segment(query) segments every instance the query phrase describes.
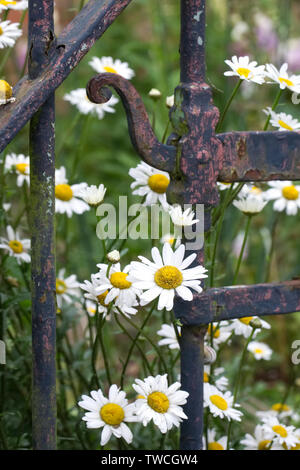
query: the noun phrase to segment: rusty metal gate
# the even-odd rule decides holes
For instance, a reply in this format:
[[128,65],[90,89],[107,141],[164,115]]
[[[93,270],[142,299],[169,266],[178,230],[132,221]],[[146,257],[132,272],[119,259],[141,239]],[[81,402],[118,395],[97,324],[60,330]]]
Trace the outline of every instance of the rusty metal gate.
[[[132,0],[91,0],[56,39],[53,24],[53,0],[29,0],[29,73],[14,88],[15,101],[0,110],[0,152],[30,119],[32,263],[33,408],[33,440],[35,449],[56,449],[55,344],[55,326],[56,318],[55,295],[54,211],[54,184],[55,124],[54,92],[98,39]],[[107,86],[113,87],[122,99],[127,115],[130,137],[137,152],[148,164],[171,173],[170,197],[180,204],[205,204],[205,231],[210,229],[210,209],[218,204],[217,181],[236,182],[300,179],[300,135],[293,132],[236,132],[215,134],[219,113],[212,101],[210,88],[205,82],[205,0],[181,0],[181,25],[180,56],[181,80],[175,91],[175,106],[169,111],[174,131],[166,145],[159,142],[153,132],[145,109],[140,97],[130,82],[119,76],[107,73],[96,76],[87,85],[89,99],[101,104],[111,97]],[[176,298],[175,313],[182,323],[181,352],[181,387],[191,394],[184,410],[188,417],[181,425],[181,448],[187,450],[201,449],[202,443],[203,415],[203,344],[207,325],[212,322],[254,315],[286,314],[300,310],[300,279],[280,283],[212,288],[194,296],[193,302],[186,303]],[[198,252],[198,262],[204,263],[204,249]],[[180,155],[181,177],[175,170]]]

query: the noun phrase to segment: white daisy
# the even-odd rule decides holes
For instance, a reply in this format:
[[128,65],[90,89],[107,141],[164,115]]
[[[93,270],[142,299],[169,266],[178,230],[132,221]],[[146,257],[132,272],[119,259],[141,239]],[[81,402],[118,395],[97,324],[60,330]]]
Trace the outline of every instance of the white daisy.
[[207,450],[206,447],[206,440],[203,436],[203,449],[206,450],[212,451],[221,450],[226,450],[227,448],[227,436],[224,436],[220,438],[216,439],[216,430],[214,429],[208,429],[207,433],[208,441]]
[[[254,436],[248,433],[245,436],[241,441],[241,444],[246,448],[243,450],[264,450],[262,451],[268,450],[272,442],[272,439],[269,439],[269,433],[266,433],[263,425],[256,425],[254,432]],[[275,445],[274,442],[269,450],[280,450],[282,446]]]
[[162,375],[164,376],[158,375],[156,377],[150,376],[143,380],[135,379],[136,384],[133,384],[133,388],[137,392],[139,397],[136,402],[136,414],[145,427],[152,419],[154,424],[159,427],[160,431],[164,434],[174,426],[178,427],[182,420],[187,418],[181,407],[187,402],[188,392],[179,390],[181,385],[178,381],[168,387],[167,374]]
[[179,238],[175,238],[175,235],[171,234],[165,234],[160,240],[160,241],[162,244],[167,243],[169,243],[172,247],[175,241],[175,248],[179,248],[178,247],[181,243],[181,239]]
[[296,131],[300,129],[300,122],[291,115],[283,112],[279,113],[277,113],[270,108],[269,107],[265,110],[262,111],[269,116],[270,114],[270,122],[272,126],[278,128],[279,131]]
[[14,256],[19,264],[23,262],[30,264],[31,258],[28,252],[31,244],[30,239],[21,239],[17,230],[15,232],[11,226],[7,226],[7,239],[3,237],[0,237],[0,248],[8,251],[10,256]]
[[106,189],[103,184],[100,184],[98,188],[96,185],[87,186],[82,189],[80,193],[80,197],[88,204],[93,207],[97,207],[103,200],[106,192]]
[[3,207],[2,205],[3,208],[6,212],[10,210],[11,208],[11,203],[3,203]]
[[112,435],[118,438],[122,438],[129,444],[132,442],[133,436],[129,428],[125,423],[128,422],[136,422],[137,420],[135,413],[135,404],[128,404],[128,400],[126,398],[126,393],[118,388],[114,383],[109,389],[108,398],[105,397],[100,389],[97,391],[91,391],[90,396],[82,395],[82,400],[77,404],[88,412],[83,416],[82,420],[86,421],[87,428],[92,429],[103,428],[101,436],[101,446],[106,445],[110,439]]
[[200,219],[194,219],[195,215],[194,211],[190,208],[189,208],[184,211],[183,210],[180,205],[175,205],[177,206],[170,206],[169,211],[170,216],[175,227],[181,227],[190,226],[195,224],[200,221],[198,220]]
[[211,370],[211,366],[209,365],[205,365],[204,368],[204,377],[203,379],[204,383],[210,383],[216,386],[218,390],[223,391],[227,389],[228,387],[229,382],[227,378],[221,374],[225,373],[224,372],[224,368],[221,367],[219,368],[214,369],[213,376],[213,382],[215,383],[212,383]]
[[168,173],[163,171],[158,170],[152,167],[144,162],[142,162],[135,168],[131,168],[129,171],[129,175],[135,180],[130,187],[134,190],[132,195],[145,196],[146,198],[144,204],[146,206],[150,206],[157,203],[161,203],[164,209],[168,209],[168,205],[166,197],[166,192],[170,182],[170,178]]
[[55,207],[57,213],[66,213],[68,217],[71,217],[73,213],[80,214],[90,209],[90,206],[85,202],[80,199],[82,191],[87,185],[86,183],[77,184],[70,186],[66,177],[66,171],[63,166],[55,170]]
[[193,295],[190,289],[194,289],[198,293],[203,292],[199,280],[207,277],[206,273],[207,271],[204,267],[200,265],[187,269],[196,258],[196,253],[191,254],[184,261],[185,249],[185,245],[180,245],[174,252],[169,244],[165,242],[162,252],[162,258],[159,251],[156,247],[152,248],[151,254],[154,262],[150,261],[143,256],[139,256],[141,262],[131,262],[130,279],[135,287],[146,291],[140,297],[141,301],[144,305],[159,297],[158,304],[158,310],[165,308],[169,311],[173,308],[173,304],[175,293],[179,295],[182,299],[189,301],[193,300]]
[[227,71],[223,74],[226,76],[238,76],[241,80],[245,80],[249,82],[254,82],[258,84],[264,83],[265,79],[265,65],[257,66],[257,61],[249,61],[249,57],[247,56],[237,58],[237,56],[233,56],[231,60],[225,60],[225,62],[233,71]]
[[[259,317],[250,316],[248,317],[244,317],[236,319],[233,320],[228,327],[229,330],[233,331],[235,335],[240,335],[246,337],[244,338],[249,338],[249,337],[253,331],[253,329],[251,325],[250,324],[251,321],[258,318]],[[271,328],[270,324],[260,318],[259,319],[259,320],[261,324],[261,328],[267,329]],[[254,330],[253,339],[261,330],[262,329],[258,328]]]
[[281,89],[287,88],[294,92],[299,93],[300,91],[300,75],[293,75],[289,76],[287,72],[288,68],[288,64],[284,63],[279,70],[272,64],[266,64],[266,69],[265,76],[273,81],[268,83],[278,83]]
[[239,196],[243,197],[254,196],[259,196],[263,197],[263,190],[259,187],[252,183],[247,183],[245,184],[244,184],[239,193]]
[[90,300],[86,300],[86,305],[85,303],[86,310],[88,314],[90,317],[94,317],[96,315],[97,311],[97,303]]
[[271,359],[272,351],[267,344],[261,342],[251,341],[248,345],[247,349],[252,353],[255,359],[260,360],[262,359],[266,360],[270,360]]
[[133,70],[129,66],[127,62],[121,62],[119,59],[113,60],[112,57],[103,57],[99,58],[97,57],[93,57],[89,64],[96,72],[101,73],[112,73],[117,74],[127,79],[131,79],[135,74]]
[[250,195],[245,197],[241,197],[233,201],[233,205],[242,212],[246,215],[252,216],[257,214],[261,212],[268,202],[269,201],[264,201],[264,199],[260,196],[254,195]]
[[[217,185],[220,191],[222,191],[227,190],[231,188],[232,183],[221,182],[217,182]],[[235,189],[237,187],[238,183],[234,183],[233,185],[233,189]]]
[[74,301],[73,297],[79,297],[80,293],[79,285],[80,285],[75,274],[65,277],[65,269],[60,269],[60,270],[56,279],[56,292],[57,304],[60,309],[64,301],[69,304]]
[[103,119],[106,112],[107,113],[115,113],[114,104],[118,103],[118,99],[113,95],[107,102],[102,104],[100,102],[99,104],[91,102],[87,96],[85,87],[80,89],[76,89],[71,91],[71,92],[64,95],[64,100],[68,101],[72,104],[75,105],[82,114],[88,114],[90,113],[98,117],[98,119]]
[[291,407],[286,404],[278,403],[274,403],[269,410],[263,411],[257,411],[255,415],[261,419],[265,419],[271,417],[276,417],[279,419],[283,419],[288,417],[292,417],[293,419],[298,418],[298,414],[293,411]]
[[295,185],[290,181],[271,181],[267,183],[271,188],[264,193],[264,198],[268,200],[275,200],[273,207],[275,211],[281,212],[285,210],[288,215],[296,215],[300,206],[300,185]]
[[[210,411],[214,417],[220,417],[221,419],[225,418],[229,420],[241,421],[242,412],[238,410],[233,407],[233,396],[230,391],[223,392],[217,389],[217,387],[208,383],[204,383],[204,407],[209,407]],[[239,407],[241,405],[235,404],[235,407]]]
[[[167,345],[170,349],[179,349],[179,345],[174,327],[173,325],[163,324],[162,323],[161,329],[157,331],[157,335],[161,336],[164,338],[160,340],[159,339],[158,345],[161,346]],[[178,325],[178,331],[180,335],[181,329]]]
[[3,10],[11,9],[14,10],[24,10],[28,8],[28,0],[21,0],[17,1],[9,0],[0,0],[0,12]]
[[16,100],[13,96],[13,89],[8,82],[4,80],[0,80],[0,106],[8,103],[13,102]]
[[297,434],[295,434],[296,428],[293,426],[287,426],[279,421],[276,417],[269,417],[264,419],[266,420],[263,425],[263,429],[267,438],[273,441],[276,446],[276,444],[285,445],[289,449],[292,447],[296,446],[299,442]]
[[212,324],[214,325],[212,327],[210,323],[208,326],[207,332],[205,336],[205,339],[210,345],[211,341],[211,337],[213,333],[213,344],[212,344],[215,349],[217,349],[220,345],[228,340],[232,334],[232,333],[228,327],[228,321],[224,321],[220,323],[216,322]]
[[22,31],[19,27],[19,23],[11,23],[11,22],[7,20],[7,21],[0,22],[0,49],[2,49],[6,47],[13,47],[17,39],[18,38],[22,35]]
[[24,156],[23,154],[19,154],[11,153],[6,156],[5,161],[5,169],[8,173],[13,171],[17,173],[17,186],[21,187],[25,181],[29,186],[30,180],[30,171],[29,156]]

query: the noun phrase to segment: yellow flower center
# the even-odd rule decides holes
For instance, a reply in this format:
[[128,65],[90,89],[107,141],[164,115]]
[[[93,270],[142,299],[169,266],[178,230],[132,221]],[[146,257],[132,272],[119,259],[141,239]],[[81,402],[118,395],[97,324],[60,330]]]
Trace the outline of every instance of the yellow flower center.
[[0,37],[3,33],[3,30],[0,26]]
[[107,424],[113,426],[119,426],[122,421],[124,420],[125,414],[123,409],[120,405],[112,403],[108,403],[102,407],[100,411],[100,416],[103,421]]
[[279,77],[279,79],[280,83],[284,83],[288,86],[294,86],[294,83],[290,80],[286,78]]
[[210,401],[218,408],[221,410],[227,410],[228,406],[228,405],[225,399],[222,397],[218,395],[211,395],[210,397]]
[[272,429],[275,433],[280,435],[280,436],[284,438],[287,437],[288,434],[286,429],[281,425],[274,425],[272,428]]
[[[213,327],[213,337],[217,339],[218,337],[219,339],[220,333],[220,328],[216,328],[218,327],[216,326]],[[212,333],[212,329],[211,324],[209,324],[208,329],[208,331],[207,329],[209,335],[211,335]]]
[[258,446],[258,450],[268,450],[268,448],[271,442],[270,440],[263,440],[259,442]]
[[13,251],[14,253],[19,254],[23,252],[23,246],[21,242],[16,240],[12,240],[9,242],[9,246]]
[[275,411],[281,412],[282,411],[289,411],[290,409],[290,407],[288,405],[279,403],[276,403],[272,405],[271,409]]
[[288,448],[289,447],[285,444],[287,443],[283,443],[283,446],[285,450],[300,450],[300,443],[295,445],[295,446]]
[[209,374],[206,372],[204,372],[203,382],[204,381],[206,383],[210,382],[209,381]]
[[117,74],[117,71],[113,68],[109,66],[104,66],[104,70],[109,73],[112,73]]
[[260,348],[257,348],[253,351],[257,354],[262,354],[263,352],[264,351]]
[[0,0],[0,4],[5,5],[3,6],[16,5],[17,3],[18,2],[14,1]]
[[164,289],[174,289],[181,285],[183,278],[182,274],[176,267],[172,266],[164,266],[156,271],[154,278],[156,284]]
[[160,392],[153,392],[148,396],[147,401],[148,405],[155,411],[159,413],[166,413],[169,408],[170,403],[168,398],[164,393]]
[[148,180],[148,184],[152,191],[157,192],[155,193],[161,194],[165,193],[169,184],[170,181],[168,177],[162,174],[155,174],[151,176],[150,176]]
[[65,282],[64,281],[60,279],[56,279],[56,293],[58,294],[62,294],[67,291],[67,286]]
[[90,314],[91,315],[95,315],[96,311],[96,308],[94,307],[88,307],[88,309],[87,309]]
[[[9,83],[4,80],[0,80],[0,99],[3,100],[7,100],[11,98],[12,96],[12,88],[9,84]],[[0,37],[3,33],[3,30],[0,26]]]
[[26,172],[28,167],[29,167],[29,164],[27,163],[19,163],[15,165],[17,171],[20,173],[25,175]]
[[262,189],[255,186],[252,187],[250,192],[256,194],[260,194],[262,193]]
[[216,442],[212,442],[208,444],[208,450],[225,450],[223,446],[220,443]]
[[248,78],[250,73],[252,72],[250,70],[246,68],[241,67],[237,69],[237,73],[241,76],[245,76],[243,77]]
[[145,396],[141,395],[142,394],[138,394],[136,398],[139,399],[145,399]]
[[105,291],[105,292],[97,296],[98,302],[103,306],[108,306],[105,303],[105,299],[108,293],[108,290]]
[[244,317],[239,319],[240,322],[246,325],[249,325],[251,321],[254,318],[251,316],[249,317]]
[[287,186],[282,189],[282,194],[285,199],[290,200],[297,200],[299,196],[299,192],[294,185],[289,185],[291,186]]
[[116,273],[112,273],[110,277],[110,281],[113,286],[120,289],[127,289],[131,287],[132,283],[128,281],[126,279],[128,275],[127,273],[119,272],[114,272]]
[[293,128],[287,124],[283,121],[279,119],[278,122],[279,125],[283,128],[288,130],[293,131]]
[[69,184],[59,184],[55,186],[55,197],[63,201],[67,201],[71,200],[73,196],[73,192]]

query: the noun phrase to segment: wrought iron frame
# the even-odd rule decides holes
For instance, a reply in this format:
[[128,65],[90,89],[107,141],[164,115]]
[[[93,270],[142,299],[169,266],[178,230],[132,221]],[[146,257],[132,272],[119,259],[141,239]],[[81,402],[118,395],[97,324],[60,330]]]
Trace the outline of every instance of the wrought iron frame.
[[[54,184],[55,124],[54,92],[98,39],[132,0],[91,0],[56,39],[53,24],[53,0],[29,0],[29,72],[14,88],[15,102],[0,108],[0,151],[2,151],[23,126],[30,120],[32,264],[33,405],[33,440],[35,449],[56,449],[55,342],[56,309],[55,304]],[[151,165],[172,174],[169,195],[172,201],[189,204],[201,203],[205,205],[205,230],[210,230],[210,209],[218,204],[217,181],[235,182],[283,179],[300,179],[300,134],[292,132],[236,132],[214,134],[219,115],[218,109],[213,105],[210,88],[205,82],[205,0],[181,0],[180,83],[175,91],[175,106],[169,111],[174,131],[166,144],[160,143],[154,134],[141,98],[131,83],[116,74],[101,74],[91,79],[87,87],[88,96],[93,102],[106,102],[111,94],[107,86],[113,87],[120,96],[126,111],[130,136],[134,147],[142,159]],[[202,445],[203,417],[203,355],[204,336],[209,322],[254,315],[284,314],[300,311],[300,279],[281,283],[213,288],[195,296],[192,303],[175,299],[175,314],[182,321],[181,352],[181,366],[182,388],[190,393],[185,409],[188,419],[183,422],[181,429],[181,449],[188,450],[200,449]],[[204,263],[204,249],[198,252],[197,262]],[[180,156],[180,177],[175,170],[177,157]]]

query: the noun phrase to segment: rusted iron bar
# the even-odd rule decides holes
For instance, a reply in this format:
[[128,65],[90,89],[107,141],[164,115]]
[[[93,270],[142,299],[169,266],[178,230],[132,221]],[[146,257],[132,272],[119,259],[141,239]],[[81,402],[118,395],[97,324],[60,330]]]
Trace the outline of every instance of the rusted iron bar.
[[[55,155],[54,149],[55,141],[55,114],[54,93],[52,93],[44,104],[32,118],[30,124],[30,199],[31,249],[32,305],[32,333],[33,367],[32,410],[32,424],[33,448],[40,450],[52,450],[56,448],[56,357],[55,353],[56,329],[55,270],[55,233],[54,229],[55,201],[54,195]],[[53,27],[53,0],[29,0],[29,79],[39,80],[40,74],[48,66],[49,58],[49,50],[55,45]]]
[[194,325],[208,324],[214,322],[249,316],[257,316],[286,314],[296,312],[300,312],[300,280],[292,280],[279,283],[259,284],[255,285],[212,288],[194,296],[193,301],[189,305],[180,299],[176,302],[175,309],[175,314],[183,324]]
[[287,180],[295,180],[300,179],[300,134],[295,132],[288,131],[286,132],[233,132],[221,134],[215,136],[223,143],[223,151],[222,166],[218,177],[220,181],[232,182],[237,181],[263,181],[280,179]]
[[14,87],[15,102],[1,107],[0,112],[0,153],[17,133],[31,118],[39,108],[72,71],[93,45],[98,38],[102,36],[107,29],[132,0],[90,0],[87,4],[68,26],[63,31],[55,43],[49,37],[48,63],[36,79],[26,76]]

